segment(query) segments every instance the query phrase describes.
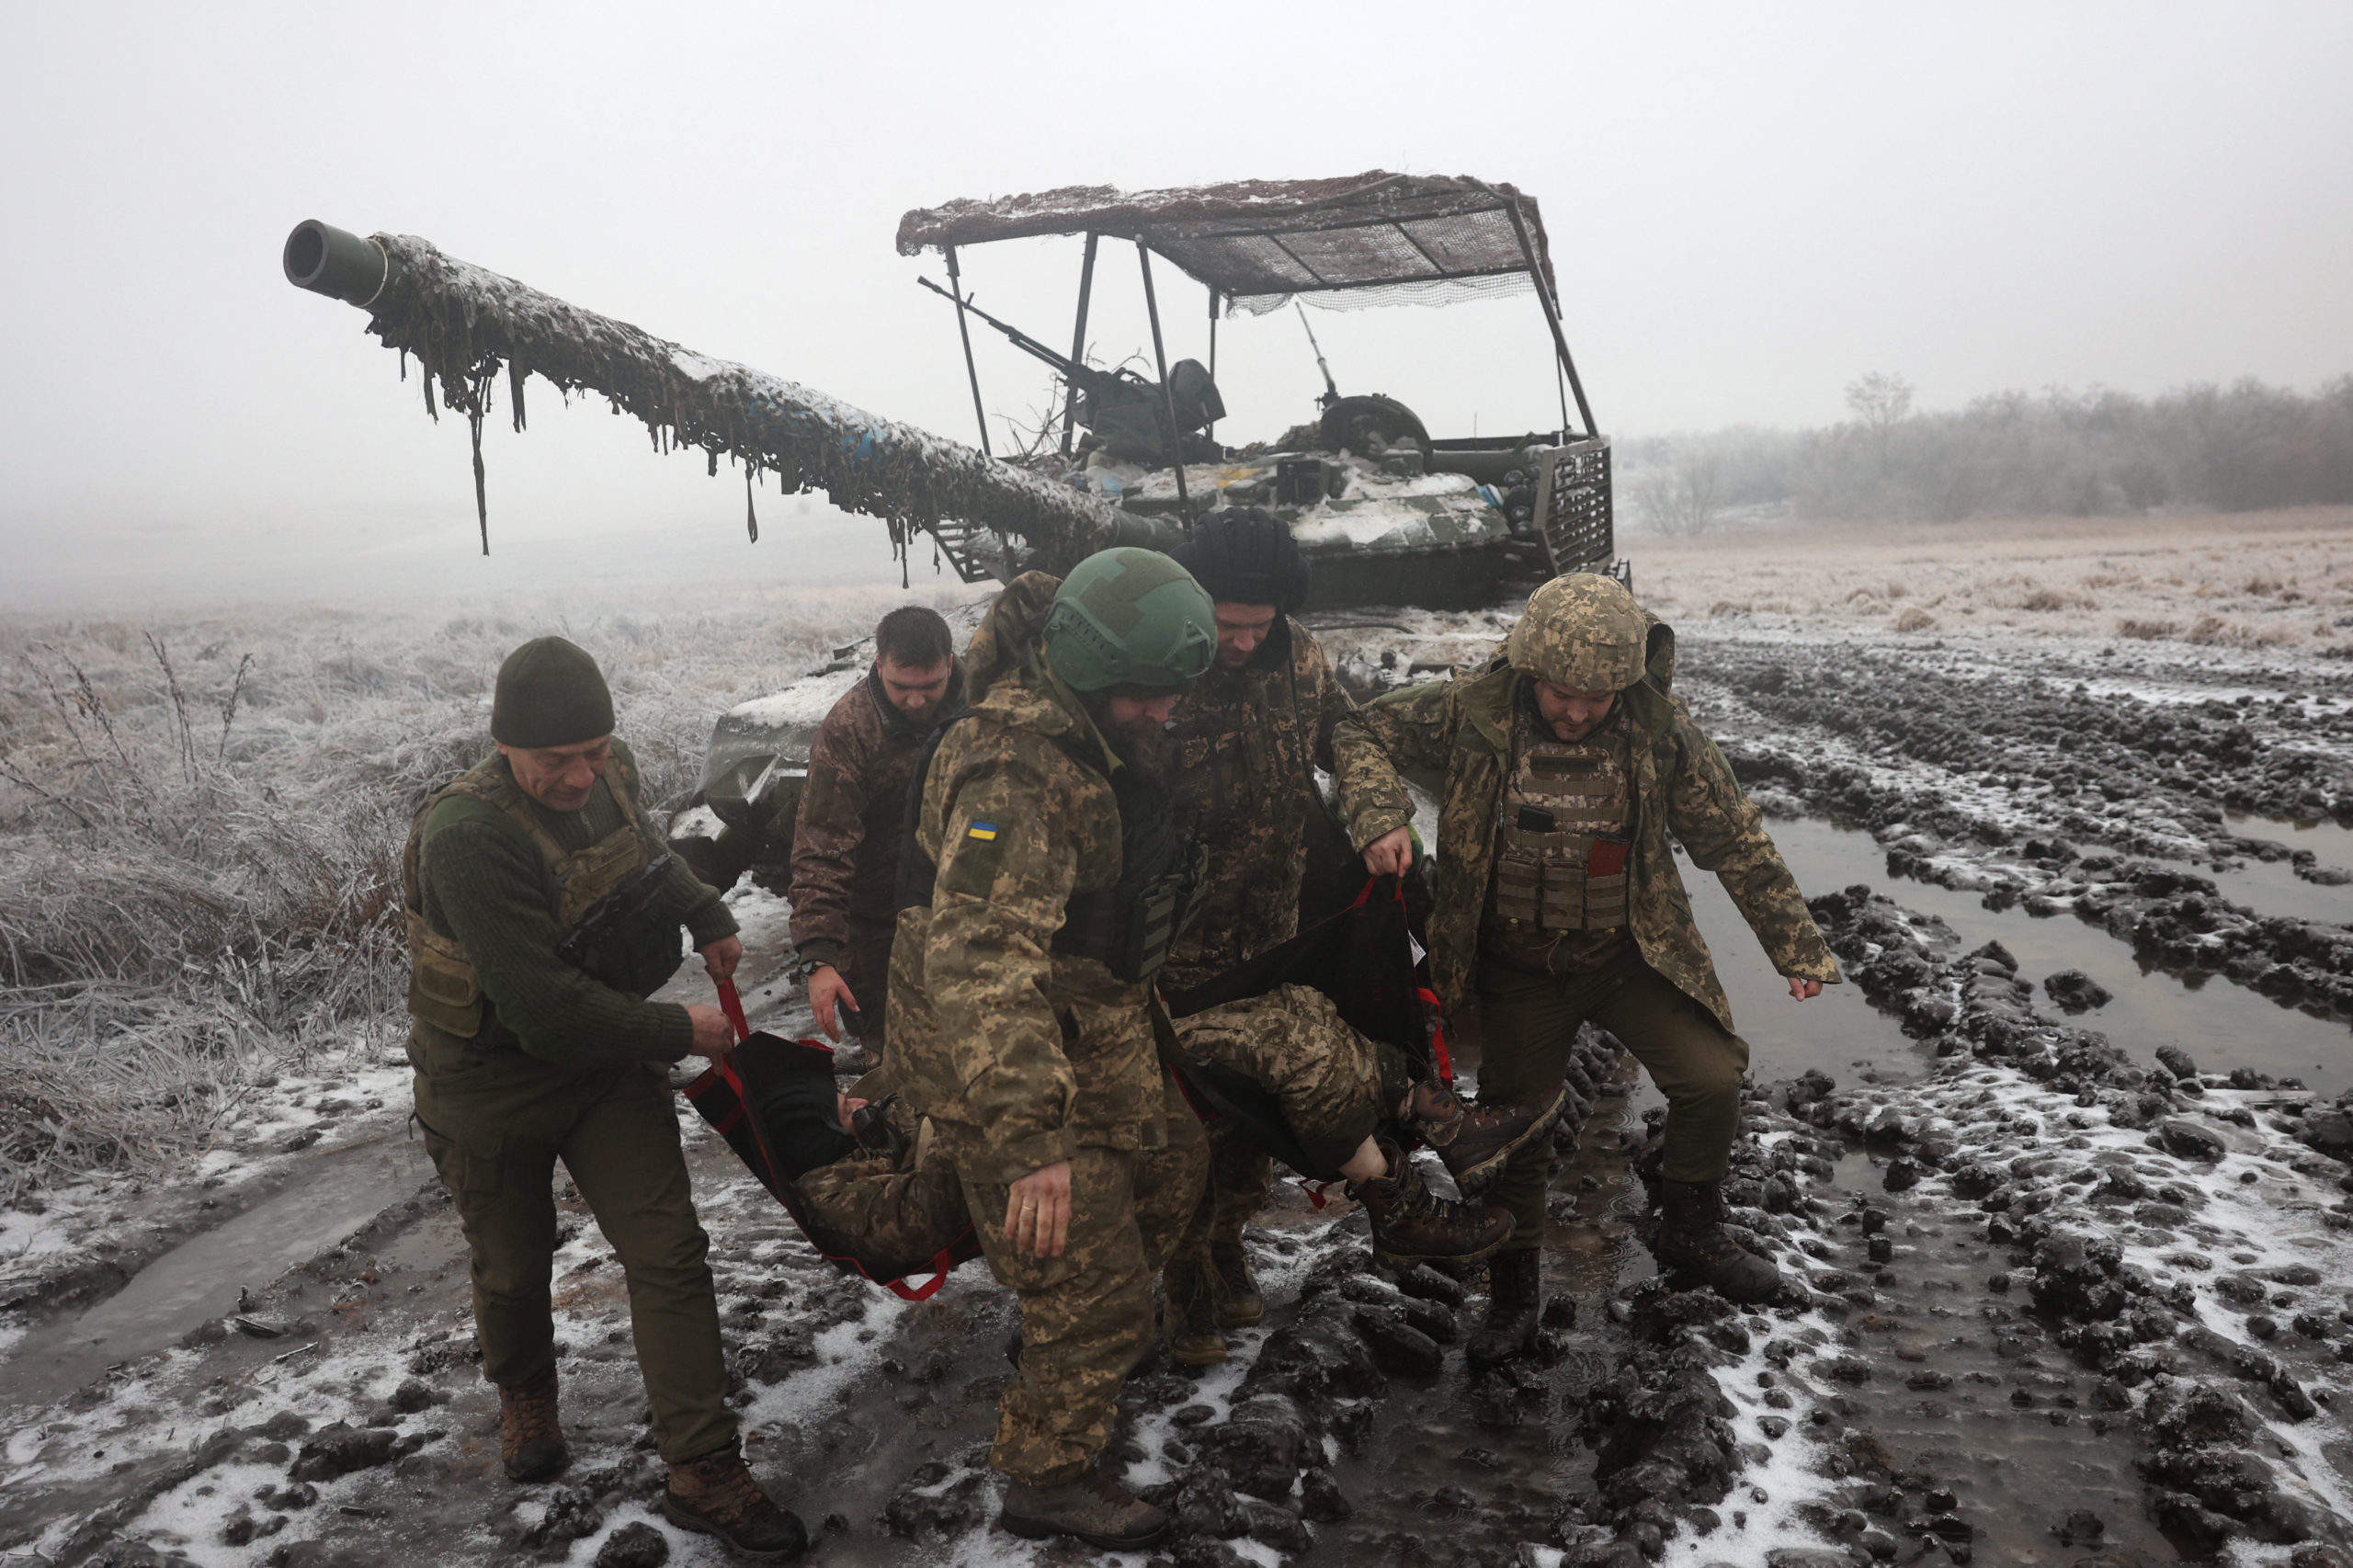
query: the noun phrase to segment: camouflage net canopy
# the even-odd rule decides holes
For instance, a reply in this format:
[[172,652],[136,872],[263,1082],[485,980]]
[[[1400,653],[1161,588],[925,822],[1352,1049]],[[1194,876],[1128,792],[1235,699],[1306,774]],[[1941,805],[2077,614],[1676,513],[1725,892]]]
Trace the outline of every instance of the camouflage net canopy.
[[963,543],[982,529],[1027,543],[1026,563],[1061,569],[1112,541],[1120,526],[1108,506],[1091,495],[989,459],[981,452],[739,364],[713,359],[441,253],[420,237],[380,233],[371,237],[390,262],[381,297],[369,302],[370,332],[424,369],[426,409],[438,416],[435,398],[470,419],[484,551],[488,542],[480,433],[503,369],[515,430],[525,428],[524,382],[536,372],[564,393],[596,393],[646,425],[657,451],[699,449],[714,476],[722,454],[746,470],[747,527],[756,540],[749,486],[761,473],[772,473],[785,492],[821,490],[840,509],[883,518],[899,561],[915,528]]
[[1093,233],[1138,240],[1227,299],[1229,311],[1256,314],[1279,308],[1296,294],[1329,308],[1400,303],[1437,304],[1527,290],[1535,269],[1555,293],[1548,244],[1536,201],[1507,184],[1489,184],[1466,176],[1427,176],[1373,172],[1324,180],[1252,181],[1133,193],[1105,187],[1075,187],[986,201],[962,200],[904,214],[895,241],[902,256],[1001,239]]

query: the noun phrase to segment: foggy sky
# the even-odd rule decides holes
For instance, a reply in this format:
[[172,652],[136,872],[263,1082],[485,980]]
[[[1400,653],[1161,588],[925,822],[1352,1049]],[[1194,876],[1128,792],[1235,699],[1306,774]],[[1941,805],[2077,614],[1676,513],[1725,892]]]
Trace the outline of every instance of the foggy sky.
[[[540,391],[529,435],[487,434],[494,559],[477,557],[464,422],[432,423],[357,311],[287,287],[277,253],[298,219],[400,232],[716,357],[741,360],[969,443],[973,423],[949,307],[913,282],[940,264],[895,256],[891,238],[904,209],[1081,182],[1141,187],[1392,169],[1509,180],[1539,199],[1552,235],[1571,344],[1606,433],[1836,420],[1844,384],[1874,368],[1908,375],[1928,408],[2012,387],[2108,385],[2136,392],[2249,375],[2304,388],[2353,369],[2353,7],[2338,5],[1112,6],[29,6],[19,0],[0,67],[0,606],[106,606],[196,583],[365,594],[370,581],[503,592],[543,571],[745,573],[765,582],[877,579],[891,572],[878,524],[843,524],[762,492],[765,541],[743,545],[741,476],[651,454],[641,426]],[[1438,435],[1550,426],[1556,417],[1540,316],[1529,298],[1446,308],[1313,313],[1343,391],[1383,391],[1417,407]],[[1308,414],[1320,385],[1293,313],[1221,324],[1225,440],[1267,437]],[[1066,342],[1077,241],[1010,243],[966,252],[966,278],[983,305]],[[1092,338],[1103,359],[1148,348],[1132,262],[1107,249]],[[1044,374],[982,333],[982,377],[992,411],[1019,418],[1047,401]],[[1206,347],[1200,290],[1162,269],[1172,358]]]

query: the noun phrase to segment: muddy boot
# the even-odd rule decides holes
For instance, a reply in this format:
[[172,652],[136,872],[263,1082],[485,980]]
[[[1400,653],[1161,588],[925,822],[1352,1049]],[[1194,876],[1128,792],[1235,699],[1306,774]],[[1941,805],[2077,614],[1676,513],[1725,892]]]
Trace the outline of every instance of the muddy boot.
[[1170,1359],[1185,1369],[1201,1369],[1219,1365],[1227,1358],[1228,1347],[1216,1318],[1214,1295],[1207,1269],[1198,1260],[1171,1261],[1164,1269],[1165,1306]]
[[1012,1534],[1031,1540],[1066,1535],[1108,1551],[1134,1551],[1154,1543],[1166,1532],[1171,1521],[1167,1513],[1142,1501],[1095,1467],[1078,1478],[1055,1486],[1040,1486],[1015,1480],[1007,1487],[1000,1517],[1001,1525]]
[[1494,1365],[1527,1353],[1533,1346],[1542,1305],[1540,1290],[1540,1251],[1534,1247],[1496,1254],[1489,1262],[1490,1299],[1485,1318],[1468,1338],[1465,1356],[1473,1366]]
[[1417,1170],[1395,1143],[1383,1140],[1377,1145],[1388,1163],[1388,1175],[1347,1187],[1348,1195],[1365,1206],[1370,1222],[1375,1258],[1405,1266],[1427,1259],[1467,1259],[1483,1256],[1510,1235],[1514,1222],[1503,1210],[1438,1198],[1429,1193]]
[[1245,1247],[1237,1241],[1210,1243],[1208,1248],[1216,1326],[1223,1328],[1256,1326],[1263,1320],[1264,1301],[1252,1276]]
[[1663,1210],[1653,1251],[1659,1267],[1683,1288],[1711,1287],[1727,1301],[1743,1304],[1762,1304],[1776,1300],[1783,1283],[1776,1267],[1741,1247],[1723,1229],[1724,1210],[1719,1187],[1714,1184],[1663,1181]]
[[506,1473],[517,1483],[534,1483],[552,1476],[563,1470],[569,1459],[559,1426],[557,1371],[552,1362],[543,1373],[517,1387],[498,1386],[501,1406],[501,1458]]
[[1518,1151],[1551,1131],[1568,1102],[1570,1090],[1565,1084],[1533,1107],[1506,1104],[1473,1106],[1464,1112],[1459,1131],[1448,1144],[1439,1147],[1440,1157],[1461,1191],[1469,1197],[1482,1188]]
[[1449,1085],[1433,1079],[1415,1083],[1399,1108],[1398,1119],[1401,1125],[1432,1149],[1443,1149],[1454,1141],[1461,1127],[1467,1108],[1465,1103]]
[[772,1560],[797,1558],[806,1548],[808,1536],[801,1520],[770,1500],[751,1475],[735,1444],[696,1460],[672,1466],[661,1509],[666,1518],[684,1528],[716,1537],[741,1554]]

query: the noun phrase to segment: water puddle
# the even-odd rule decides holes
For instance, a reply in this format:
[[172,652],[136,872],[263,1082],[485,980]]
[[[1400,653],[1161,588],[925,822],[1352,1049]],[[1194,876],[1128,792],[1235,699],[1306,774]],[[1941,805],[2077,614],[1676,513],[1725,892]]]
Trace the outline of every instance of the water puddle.
[[[2336,924],[2353,924],[2353,884],[2325,886],[2301,879],[2289,862],[2247,859],[2238,870],[2210,872],[2223,895],[2261,912]],[[2231,814],[2226,817],[2228,830],[2241,836],[2281,844],[2292,851],[2310,851],[2320,866],[2353,870],[2353,830],[2334,822],[2306,823]]]
[[[2232,834],[2280,843],[2294,850],[2312,850],[2321,865],[2353,869],[2353,829],[2333,821],[2290,821],[2225,812],[2226,823]],[[2344,892],[2348,901],[2353,901],[2353,892]]]
[[398,1131],[309,1157],[277,1196],[198,1236],[147,1266],[121,1290],[76,1317],[37,1330],[19,1342],[0,1370],[0,1404],[46,1404],[98,1376],[111,1366],[172,1344],[189,1330],[236,1307],[241,1289],[259,1290],[280,1275],[346,1236],[391,1203],[407,1197],[433,1175],[422,1144]]
[[[1697,921],[1732,1007],[1737,1029],[1751,1048],[1751,1074],[1760,1083],[1793,1077],[1815,1068],[1846,1084],[1860,1070],[1874,1070],[1888,1082],[1918,1075],[1926,1062],[1892,1018],[1871,1006],[1856,984],[1827,986],[1820,997],[1800,1003],[1790,996],[1786,981],[1776,972],[1753,932],[1714,874],[1696,870],[1678,850],[1677,865]],[[1782,835],[1789,824],[1774,823],[1770,827],[1808,897],[1861,880],[1886,882],[1883,865],[1873,878],[1821,875],[1812,863],[1802,867]]]
[[[2143,967],[2127,945],[2071,915],[2035,917],[2020,908],[1989,911],[1977,894],[1889,876],[1883,853],[1869,834],[1813,819],[1785,819],[1770,823],[1771,835],[1808,896],[1860,881],[1888,893],[1907,908],[1945,919],[1969,948],[1996,938],[2018,959],[2021,976],[2038,983],[2061,969],[2078,968],[2114,994],[2114,1000],[2070,1021],[2105,1032],[2139,1061],[2150,1062],[2158,1045],[2178,1044],[2210,1072],[2245,1066],[2281,1076],[2298,1076],[2314,1090],[2332,1095],[2353,1085],[2353,1057],[2346,1027],[2285,1007],[2218,976],[2183,978]],[[1757,948],[1733,914],[1734,928],[1720,941],[1702,915],[1702,927],[1722,963],[1728,949]],[[1739,1019],[1755,1045],[1760,1007],[1751,1004]],[[1713,877],[1686,875],[1697,907],[1700,883],[1713,883]]]
[[2234,869],[2220,870],[2201,864],[2195,873],[2213,880],[2222,897],[2263,914],[2340,925],[2353,925],[2353,884],[2330,887],[2300,879],[2289,863],[2245,859]]

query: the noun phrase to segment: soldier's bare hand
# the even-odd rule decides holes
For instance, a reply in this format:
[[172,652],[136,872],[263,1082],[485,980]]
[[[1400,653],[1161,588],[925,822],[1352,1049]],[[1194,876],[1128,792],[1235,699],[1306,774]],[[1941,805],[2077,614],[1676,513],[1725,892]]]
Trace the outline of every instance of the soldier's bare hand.
[[818,1026],[829,1039],[837,1041],[841,1039],[841,1024],[837,1015],[837,1005],[855,1012],[863,1012],[858,1001],[837,971],[832,967],[821,965],[813,971],[808,982],[808,996]]
[[1802,1001],[1819,996],[1824,989],[1822,981],[1793,976],[1786,976],[1793,998]]
[[864,1098],[855,1098],[836,1093],[837,1117],[840,1127],[845,1132],[853,1131],[852,1120],[856,1113],[871,1103]]
[[1381,836],[1365,846],[1361,857],[1370,875],[1403,875],[1411,867],[1413,857],[1411,827],[1400,826]]
[[714,982],[724,982],[732,979],[742,958],[743,947],[739,937],[730,936],[699,949],[705,963],[707,971]]
[[690,1004],[686,1006],[694,1029],[692,1053],[717,1062],[732,1051],[737,1043],[732,1024],[722,1011],[714,1006]]
[[1071,1165],[1067,1160],[1046,1165],[1012,1184],[1004,1226],[1017,1253],[1038,1257],[1057,1257],[1065,1251],[1071,1215]]

